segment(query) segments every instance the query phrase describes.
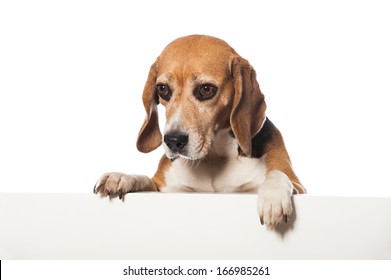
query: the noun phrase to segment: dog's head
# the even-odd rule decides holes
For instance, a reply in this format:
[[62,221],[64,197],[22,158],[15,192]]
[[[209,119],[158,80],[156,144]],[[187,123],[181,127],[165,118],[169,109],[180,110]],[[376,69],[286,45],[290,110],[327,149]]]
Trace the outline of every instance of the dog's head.
[[[263,95],[260,91],[255,72],[247,60],[243,59],[228,44],[221,40],[210,36],[194,35],[180,38],[169,44],[151,67],[143,94],[143,102],[147,115],[144,123],[141,128],[137,142],[137,148],[142,152],[149,152],[155,149],[163,143],[167,157],[172,159],[179,156],[191,160],[197,160],[206,157],[210,151],[217,132],[222,129],[231,129],[234,136],[237,140],[239,147],[245,155],[250,156],[252,151],[251,139],[260,129],[265,119],[266,106]],[[157,106],[160,102],[166,108],[166,121],[163,137],[159,128]]]

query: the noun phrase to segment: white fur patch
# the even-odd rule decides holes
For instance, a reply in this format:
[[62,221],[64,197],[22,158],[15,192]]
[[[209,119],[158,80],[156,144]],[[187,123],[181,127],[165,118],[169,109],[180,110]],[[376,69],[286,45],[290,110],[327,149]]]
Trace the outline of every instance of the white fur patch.
[[175,191],[215,192],[221,192],[225,193],[232,192],[256,192],[257,188],[265,179],[265,167],[263,159],[252,159],[239,156],[235,158],[224,158],[202,161],[198,163],[193,163],[181,158],[177,158],[173,163],[170,169],[166,175],[166,183],[167,187],[162,190],[166,192]]
[[262,184],[265,179],[265,175],[266,171],[264,159],[243,157],[238,155],[238,145],[236,139],[228,135],[230,130],[222,130],[215,135],[211,150],[206,158],[198,161],[191,161],[181,158],[174,160],[171,167],[166,175],[166,183],[167,187],[162,190],[167,192],[174,191],[217,192],[244,192],[242,191],[256,192],[258,186]]
[[181,123],[182,113],[181,115],[182,110],[180,105],[176,110],[174,114],[168,119],[164,128],[164,132],[165,134],[170,131],[181,130],[182,130]]

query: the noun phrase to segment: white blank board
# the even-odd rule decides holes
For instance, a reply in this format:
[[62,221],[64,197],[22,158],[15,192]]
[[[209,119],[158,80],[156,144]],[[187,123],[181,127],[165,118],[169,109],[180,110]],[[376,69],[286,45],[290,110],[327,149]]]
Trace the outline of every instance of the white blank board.
[[281,225],[278,231],[270,231],[260,224],[256,209],[257,196],[250,194],[181,194],[139,193],[127,194],[124,200],[102,198],[94,194],[24,193],[0,193],[0,259],[391,259],[391,198],[361,197],[331,197],[299,195],[293,197],[295,211],[287,224]]

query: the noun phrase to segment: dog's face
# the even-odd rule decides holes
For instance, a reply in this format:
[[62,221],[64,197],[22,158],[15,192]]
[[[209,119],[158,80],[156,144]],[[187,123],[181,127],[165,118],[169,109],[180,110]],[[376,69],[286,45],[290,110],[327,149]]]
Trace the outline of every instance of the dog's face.
[[[177,39],[168,45],[152,66],[143,92],[143,102],[147,113],[147,117],[140,131],[137,146],[141,152],[148,152],[156,148],[163,143],[165,150],[166,156],[172,159],[179,156],[191,160],[197,160],[206,157],[211,150],[216,133],[220,130],[231,128],[242,151],[247,155],[251,156],[251,139],[261,127],[265,117],[266,104],[255,77],[255,72],[246,60],[242,59],[230,46],[223,41],[209,36],[194,35]],[[161,103],[166,108],[166,121],[163,138],[158,125],[157,104]]]
[[203,158],[209,151],[215,134],[218,130],[229,126],[229,117],[232,106],[233,86],[233,80],[230,76],[230,69],[228,64],[230,49],[219,41],[213,41],[213,45],[209,40],[180,40],[174,42],[167,47],[159,58],[156,85],[156,93],[159,97],[159,102],[166,107],[166,122],[163,140],[166,154],[170,159],[179,156],[193,160]]

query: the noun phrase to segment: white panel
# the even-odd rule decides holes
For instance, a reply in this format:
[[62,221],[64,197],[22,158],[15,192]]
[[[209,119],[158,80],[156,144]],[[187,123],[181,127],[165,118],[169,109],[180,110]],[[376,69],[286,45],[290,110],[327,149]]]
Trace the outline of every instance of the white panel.
[[1,193],[0,198],[0,259],[391,259],[391,198],[359,197],[328,197],[303,195],[294,197],[295,212],[288,223],[281,226],[279,232],[273,232],[260,225],[256,210],[256,195],[240,194],[182,194],[136,193],[126,195],[125,201],[104,199],[92,194],[51,194]]

